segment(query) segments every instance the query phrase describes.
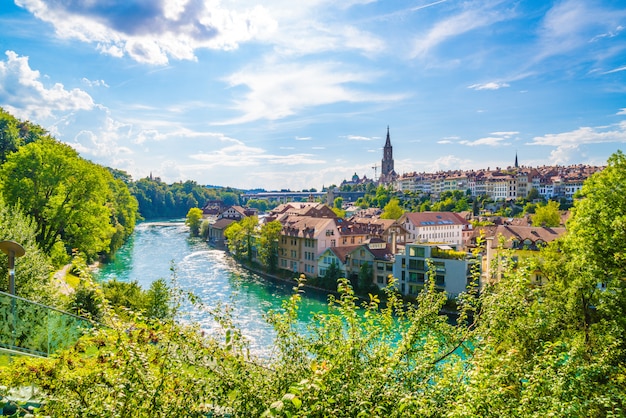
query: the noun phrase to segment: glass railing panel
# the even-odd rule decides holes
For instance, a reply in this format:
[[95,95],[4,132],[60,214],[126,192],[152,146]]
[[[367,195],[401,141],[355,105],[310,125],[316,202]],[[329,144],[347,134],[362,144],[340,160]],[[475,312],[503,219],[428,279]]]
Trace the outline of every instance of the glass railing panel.
[[0,291],[0,347],[26,353],[44,356],[48,356],[58,350],[66,348],[75,343],[85,330],[92,326],[87,319],[44,305],[5,293]]

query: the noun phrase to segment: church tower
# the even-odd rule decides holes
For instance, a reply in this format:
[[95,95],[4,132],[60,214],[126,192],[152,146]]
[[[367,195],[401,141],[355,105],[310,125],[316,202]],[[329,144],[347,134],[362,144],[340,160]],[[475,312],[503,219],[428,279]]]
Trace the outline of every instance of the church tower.
[[381,175],[380,179],[382,183],[386,183],[391,181],[395,175],[394,167],[393,152],[392,146],[390,140],[389,125],[387,131],[386,142],[384,146],[383,154],[383,158],[381,164]]

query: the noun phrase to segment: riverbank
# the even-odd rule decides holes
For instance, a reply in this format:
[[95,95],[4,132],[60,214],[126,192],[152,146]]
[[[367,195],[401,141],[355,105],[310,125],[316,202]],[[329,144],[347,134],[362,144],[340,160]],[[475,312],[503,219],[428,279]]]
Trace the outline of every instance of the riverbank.
[[[296,278],[287,278],[272,274],[267,272],[262,269],[247,263],[243,263],[236,259],[224,248],[218,248],[224,251],[237,265],[263,278],[282,283],[292,284],[296,284]],[[328,295],[332,295],[339,298],[342,295],[337,291],[333,291],[328,289],[310,285],[305,282],[303,286],[305,290],[310,290]],[[440,315],[446,315],[451,321],[455,322],[459,315],[458,310],[445,308],[440,310]],[[377,294],[381,302],[381,306],[385,306],[386,295],[380,290]],[[369,302],[369,298],[364,295],[354,294],[362,302]],[[415,301],[404,298],[400,295],[406,303],[415,303]]]

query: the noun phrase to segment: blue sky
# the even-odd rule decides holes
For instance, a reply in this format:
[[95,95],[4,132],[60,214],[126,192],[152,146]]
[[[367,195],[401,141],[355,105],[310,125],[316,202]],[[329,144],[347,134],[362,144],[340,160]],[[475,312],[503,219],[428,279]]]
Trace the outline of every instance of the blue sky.
[[349,178],[355,173],[372,177],[379,168],[386,131],[389,125],[397,173],[512,166],[517,151],[522,166],[585,164],[601,165],[626,142],[626,4],[621,0],[454,1],[288,0],[16,0],[3,3],[0,12],[0,106],[17,117],[38,123],[92,161],[128,171],[136,180],[152,173],[168,182],[191,179],[201,183],[247,188],[320,188]]

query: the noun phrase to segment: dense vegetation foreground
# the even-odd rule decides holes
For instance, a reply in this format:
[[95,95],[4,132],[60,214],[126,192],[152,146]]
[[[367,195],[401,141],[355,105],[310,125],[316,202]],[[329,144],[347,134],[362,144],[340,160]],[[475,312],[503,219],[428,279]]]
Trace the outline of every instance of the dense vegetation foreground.
[[[565,237],[547,247],[535,258],[516,261],[505,257],[498,262],[504,272],[497,282],[473,288],[459,298],[460,317],[453,325],[439,312],[447,297],[427,285],[414,305],[405,305],[390,288],[383,302],[373,296],[361,303],[346,280],[338,280],[339,297],[330,297],[331,313],[318,315],[303,331],[296,320],[303,292],[302,278],[295,283],[293,296],[267,318],[277,332],[271,355],[261,357],[250,351],[227,306],[205,307],[196,298],[177,289],[174,275],[172,286],[160,279],[146,292],[133,283],[110,282],[100,287],[92,282],[85,262],[117,247],[134,226],[136,205],[117,173],[95,167],[52,139],[28,142],[31,126],[16,127],[14,139],[23,143],[0,155],[0,230],[3,239],[18,240],[28,251],[20,260],[17,288],[21,296],[91,315],[99,323],[69,349],[47,359],[22,357],[0,362],[0,396],[5,397],[12,388],[34,385],[40,390],[41,408],[30,412],[36,416],[69,417],[198,417],[210,416],[347,417],[626,417],[626,157],[619,151],[609,159],[606,169],[588,179],[575,203]],[[68,249],[82,249],[71,270],[79,284],[71,295],[59,295],[48,272],[53,259],[66,260]],[[176,320],[179,305],[191,302],[212,313],[222,330],[214,336]],[[539,271],[546,280],[542,286],[532,285],[531,276]],[[93,202],[78,197],[92,189],[98,190]],[[0,273],[6,278],[5,262],[0,262]],[[43,189],[52,194],[46,199],[39,195]],[[47,168],[47,172],[38,176],[37,167]],[[91,235],[85,225],[95,227]]]

